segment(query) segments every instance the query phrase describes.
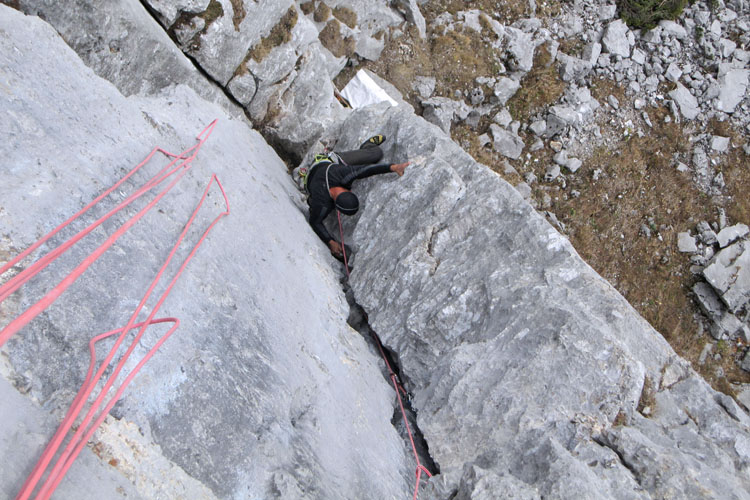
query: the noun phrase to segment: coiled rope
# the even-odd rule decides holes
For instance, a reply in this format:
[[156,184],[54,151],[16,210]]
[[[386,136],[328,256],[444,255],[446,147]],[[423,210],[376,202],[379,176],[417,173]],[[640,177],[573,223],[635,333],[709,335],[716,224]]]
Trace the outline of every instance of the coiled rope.
[[[184,270],[217,222],[230,213],[229,202],[223,187],[215,174],[211,178],[200,200],[160,269],[125,326],[96,336],[89,341],[90,361],[87,375],[66,415],[19,492],[16,500],[25,500],[31,496],[98,383],[130,331],[138,329],[137,333],[89,409],[42,484],[35,498],[46,500],[51,496],[80,452],[139,371],[180,325],[177,318],[154,318]],[[119,211],[173,175],[174,179],[145,207],[127,221],[58,284],[40,300],[8,324],[0,333],[0,346],[53,302],[95,261],[120,237],[165,196],[186,173],[201,147],[209,137],[216,124],[216,119],[197,136],[198,143],[176,156],[160,148],[156,148],[138,165],[109,189],[1,268],[0,275],[8,270],[107,196],[147,163],[158,151],[174,159],[133,194],[112,210],[12,278],[0,288],[0,302],[37,274],[78,241]],[[202,206],[214,181],[219,188],[227,208],[217,216],[202,234],[165,289],[145,321],[136,323],[137,318],[170,264]],[[104,400],[148,327],[159,323],[173,323],[129,373],[103,407]],[[118,334],[117,340],[94,374],[96,364],[95,343]]]

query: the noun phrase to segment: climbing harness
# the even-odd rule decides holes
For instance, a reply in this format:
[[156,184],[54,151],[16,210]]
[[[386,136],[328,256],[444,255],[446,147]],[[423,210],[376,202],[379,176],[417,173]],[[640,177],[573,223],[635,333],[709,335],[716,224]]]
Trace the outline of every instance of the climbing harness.
[[[381,342],[375,332],[371,331],[371,335],[376,343],[383,358],[398,398],[400,408],[404,424],[409,438],[416,462],[416,481],[413,500],[417,500],[421,476],[423,472],[431,479],[432,475],[426,467],[422,465],[417,452],[413,436],[408,422],[401,395],[407,396],[407,392],[398,382],[398,377],[391,367],[386,356]],[[337,210],[338,221],[339,225],[342,250],[347,278],[351,278],[346,254],[341,216],[339,211]]]
[[[92,338],[89,343],[91,357],[87,375],[65,417],[17,496],[16,500],[26,500],[31,496],[96,387],[128,334],[133,330],[138,330],[133,340],[105,383],[42,484],[35,498],[46,500],[51,496],[76,458],[137,373],[179,326],[179,320],[175,318],[154,318],[184,270],[215,225],[222,218],[230,213],[229,202],[223,187],[214,173],[205,189],[204,193],[159,271],[133,313],[125,327],[110,331]],[[177,156],[159,148],[152,150],[145,160],[114,185],[77,213],[1,268],[1,275],[112,192],[148,162],[157,151],[174,159],[133,194],[104,216],[12,278],[0,288],[0,302],[48,265],[74,244],[120,210],[176,173],[175,178],[145,207],[125,223],[42,299],[21,314],[0,332],[0,346],[59,297],[73,282],[121,236],[151,209],[186,173],[201,147],[209,137],[216,123],[216,119],[198,135],[198,143]],[[214,181],[220,189],[226,208],[208,226],[172,278],[145,321],[135,323],[179,248],[200,210]],[[159,323],[172,323],[170,327],[129,373],[100,412],[103,402],[148,327]],[[94,375],[94,369],[97,363],[95,345],[98,341],[119,334],[116,341]],[[183,160],[176,166],[177,160]]]

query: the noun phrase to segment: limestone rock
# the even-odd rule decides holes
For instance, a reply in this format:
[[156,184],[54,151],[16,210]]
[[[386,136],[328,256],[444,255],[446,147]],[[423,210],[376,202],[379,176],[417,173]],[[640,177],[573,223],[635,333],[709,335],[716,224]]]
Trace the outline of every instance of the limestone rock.
[[[213,172],[226,188],[232,214],[218,222],[187,268],[158,314],[179,317],[181,325],[133,381],[94,440],[102,461],[90,452],[72,466],[70,479],[91,475],[60,491],[57,498],[299,498],[305,495],[322,498],[403,498],[412,494],[413,482],[409,451],[391,423],[395,393],[381,372],[382,364],[358,333],[345,324],[349,309],[326,248],[311,231],[301,212],[305,203],[287,173],[287,167],[244,118],[234,118],[183,84],[156,96],[122,96],[113,85],[95,76],[48,24],[0,4],[0,64],[11,98],[5,103],[6,125],[0,129],[3,215],[0,219],[0,252],[13,255],[76,211],[159,146],[175,153],[195,144],[195,135],[217,117],[217,125],[182,180],[145,218],[135,225],[52,305],[4,345],[1,388],[13,373],[28,377],[27,396],[0,397],[0,411],[6,424],[20,422],[23,426],[0,432],[0,497],[14,496],[50,436],[50,425],[64,413],[88,368],[88,339],[124,324],[182,230]],[[3,315],[16,315],[47,291],[102,241],[90,234],[18,293],[18,300],[3,303]],[[178,256],[178,263],[225,204],[215,184]],[[169,161],[159,153],[105,204],[112,206]],[[140,359],[159,333],[148,329],[131,362]],[[133,214],[118,214],[99,230],[109,234]],[[100,214],[85,214],[83,222],[90,222]],[[341,483],[341,474],[358,480]]]
[[750,299],[750,251],[748,242],[740,241],[728,247],[717,253],[703,272],[704,277],[720,295],[722,300],[732,312],[739,311]]
[[471,110],[463,101],[456,101],[448,98],[440,97],[435,97],[422,101],[423,111],[423,115],[425,119],[441,128],[446,134],[450,135],[451,125],[456,121],[463,120],[467,118]]
[[689,120],[696,118],[700,111],[697,99],[692,94],[688,89],[678,82],[676,85],[676,89],[669,92],[669,96],[676,102],[682,115]]
[[511,97],[513,97],[520,87],[520,83],[517,81],[507,77],[500,77],[494,87],[494,95],[499,105],[504,106]]
[[622,20],[618,19],[618,20],[610,22],[605,29],[602,38],[602,44],[605,51],[611,54],[621,56],[626,58],[630,56],[630,43],[628,39],[629,30],[626,24]]
[[[222,104],[225,109],[240,113],[230,102],[216,85],[209,83],[181,53],[161,27],[137,1],[113,2],[106,0],[73,0],[65,2],[49,2],[37,0],[18,0],[17,4],[23,12],[46,19],[97,75],[110,81],[125,95],[159,93],[165,88],[179,83],[188,85],[203,97]],[[202,7],[204,3],[185,0],[176,4],[190,9]]]
[[730,313],[712,287],[708,283],[702,282],[694,284],[693,291],[701,309],[706,314],[711,321],[710,331],[713,337],[718,340],[736,338],[743,330],[743,323],[736,317]]
[[502,155],[512,159],[518,159],[523,151],[524,144],[520,137],[513,133],[502,128],[495,124],[491,124],[490,128],[493,138],[493,146],[495,150],[502,154]]
[[744,237],[750,233],[750,228],[746,225],[741,223],[723,228],[717,235],[717,240],[721,248],[727,247],[731,243],[739,239]]
[[[368,312],[372,326],[398,355],[433,459],[440,465],[436,498],[456,497],[459,491],[485,498],[503,498],[519,479],[534,491],[512,489],[524,495],[555,498],[747,497],[749,482],[734,444],[748,436],[748,427],[728,414],[717,395],[611,287],[582,262],[571,245],[506,182],[474,161],[450,140],[437,136],[416,117],[395,109],[357,111],[342,125],[341,143],[350,147],[358,142],[360,133],[381,132],[398,139],[386,147],[386,155],[425,157],[400,180],[366,182],[360,198],[367,208],[358,219],[351,238],[360,248],[351,284],[358,301]],[[646,377],[656,393],[656,425],[636,411]],[[683,415],[698,415],[694,422]]]
[[421,13],[417,0],[397,0],[395,3],[400,10],[405,14],[407,20],[415,25],[421,38],[424,38],[426,34],[426,22],[423,15]]
[[535,46],[532,35],[524,32],[519,29],[511,27],[507,27],[505,31],[506,42],[505,53],[505,59],[508,66],[511,70],[516,71],[529,72],[533,66],[533,61]]
[[750,75],[750,70],[740,69],[731,69],[719,79],[720,88],[716,108],[727,113],[733,113],[740,102],[745,97],[748,85],[748,75]]
[[693,253],[697,252],[697,248],[695,238],[691,236],[689,232],[682,232],[678,234],[678,240],[677,242],[679,251],[685,253]]

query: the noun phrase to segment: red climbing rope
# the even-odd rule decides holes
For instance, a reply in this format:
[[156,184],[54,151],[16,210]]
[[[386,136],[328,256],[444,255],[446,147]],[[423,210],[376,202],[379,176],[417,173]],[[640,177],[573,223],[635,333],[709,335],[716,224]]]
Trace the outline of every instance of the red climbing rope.
[[[179,326],[179,321],[174,318],[154,319],[176,282],[211,230],[219,220],[230,213],[228,199],[222,185],[214,173],[205,189],[203,195],[162,266],[131,316],[126,326],[94,337],[89,344],[91,358],[87,375],[66,415],[16,498],[25,500],[32,494],[93,391],[131,330],[138,329],[136,335],[89,409],[73,436],[55,463],[36,496],[37,499],[49,499],[78,455],[137,373]],[[33,272],[21,273],[0,288],[6,297],[56,258],[70,246],[125,206],[181,169],[175,179],[144,208],[124,224],[46,296],[9,324],[0,334],[0,345],[43,310],[73,282],[108,248],[166,194],[188,170],[200,147],[209,137],[215,125],[215,120],[198,135],[198,143],[179,155],[173,155],[161,149],[154,149],[147,158],[110,189],[2,268],[3,272],[17,263],[40,245],[98,202],[149,161],[157,150],[176,158],[115,209],[42,258],[43,265],[34,265]],[[208,226],[172,278],[145,321],[136,323],[137,318],[170,264],[202,206],[214,181],[221,191],[226,207]],[[174,325],[157,341],[125,378],[101,410],[102,404],[112,388],[122,369],[149,326],[170,321]],[[116,334],[120,334],[94,376],[96,362],[94,343]],[[171,168],[178,159],[184,159],[177,167]],[[193,150],[191,157],[184,156]],[[18,321],[23,316],[25,321]]]
[[[398,383],[396,374],[393,370],[388,361],[381,343],[377,335],[371,331],[371,334],[377,345],[385,363],[398,398],[398,400],[404,423],[412,448],[417,466],[416,469],[416,481],[413,500],[417,500],[422,471],[429,477],[433,476],[426,467],[422,465],[417,452],[414,440],[407,418],[401,394],[407,395],[405,389]],[[341,244],[344,257],[344,261],[347,277],[350,278],[349,268],[348,267],[344,241],[343,227],[341,219],[340,213],[337,209],[338,220],[340,231]]]
[[[177,175],[167,187],[163,190],[145,207],[123,225],[41,299],[27,309],[0,331],[0,346],[49,306],[71,285],[111,246],[169,192],[186,173],[200,148],[210,135],[216,123],[216,119],[198,135],[199,142],[179,155],[168,154],[175,158],[171,162],[133,194],[106,214],[11,279],[0,287],[0,303],[6,298],[80,240],[109,218],[178,171]],[[88,210],[131,176],[147,162],[159,148],[151,152],[147,158],[113,186],[76,214],[49,233],[3,267],[0,272],[4,272]],[[178,166],[171,168],[177,160],[183,158],[183,160]],[[184,157],[190,151],[194,151],[190,157]]]

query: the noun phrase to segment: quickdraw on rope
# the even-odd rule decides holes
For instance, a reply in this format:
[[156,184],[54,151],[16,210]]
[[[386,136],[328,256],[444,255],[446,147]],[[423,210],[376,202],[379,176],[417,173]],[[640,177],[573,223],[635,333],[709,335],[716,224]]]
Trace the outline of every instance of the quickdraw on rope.
[[[402,394],[407,397],[407,392],[398,382],[398,378],[389,363],[381,343],[377,335],[373,332],[371,332],[373,338],[376,343],[383,358],[398,398],[398,400],[403,420],[411,445],[417,466],[415,471],[416,477],[413,500],[417,500],[421,476],[423,472],[429,477],[433,476],[426,467],[422,465],[417,452],[414,440],[407,418],[402,398]],[[337,209],[337,214],[340,232],[341,244],[347,278],[350,278],[350,274],[347,259],[344,240],[343,227],[340,213]]]
[[[87,375],[65,417],[17,496],[17,500],[25,500],[31,496],[98,383],[130,331],[138,329],[136,335],[103,387],[41,486],[36,498],[46,500],[51,496],[78,455],[137,373],[179,326],[179,320],[172,318],[154,318],[182,273],[216,223],[230,212],[228,199],[222,185],[214,173],[203,195],[162,266],[131,316],[126,326],[94,337],[89,344],[91,358]],[[210,135],[216,123],[216,119],[198,135],[198,143],[179,155],[174,155],[159,148],[154,149],[145,160],[104,193],[0,269],[1,274],[12,267],[38,247],[109,194],[149,161],[157,151],[174,158],[171,162],[133,194],[107,214],[43,257],[0,287],[0,302],[34,276],[71,246],[107,219],[178,171],[176,178],[143,209],[125,223],[42,299],[25,311],[0,332],[0,345],[47,307],[126,231],[139,220],[184,176],[200,148]],[[202,206],[215,180],[222,194],[226,209],[216,217],[202,234],[169,283],[145,321],[136,323],[137,318],[170,264]],[[173,324],[143,357],[117,388],[114,394],[99,412],[103,402],[148,326],[161,323]],[[116,341],[94,375],[96,363],[95,345],[98,341],[119,334]],[[178,160],[182,160],[178,166],[173,166]]]

